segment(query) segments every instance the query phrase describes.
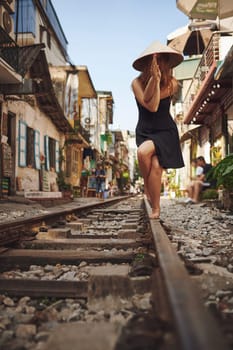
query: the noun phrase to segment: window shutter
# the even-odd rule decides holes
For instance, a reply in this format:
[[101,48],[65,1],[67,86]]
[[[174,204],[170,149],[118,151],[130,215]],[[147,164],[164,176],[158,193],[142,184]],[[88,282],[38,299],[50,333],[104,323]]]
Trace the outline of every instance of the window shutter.
[[50,165],[49,152],[49,138],[46,134],[46,136],[44,136],[44,149],[45,153],[44,151],[45,155],[45,169],[48,170],[50,169]]
[[59,162],[59,143],[60,142],[56,141],[56,146],[55,150],[56,148],[55,162],[56,168],[56,172],[59,172],[60,171]]
[[34,133],[34,146],[35,162],[35,167],[36,169],[40,169],[41,165],[40,167],[40,132],[35,130]]
[[21,121],[19,121],[19,125],[18,140],[18,162],[19,166],[24,167],[26,167],[26,151],[27,130],[27,126],[25,122]]
[[71,169],[72,157],[71,146],[68,146],[66,150],[66,176],[69,177],[71,176]]

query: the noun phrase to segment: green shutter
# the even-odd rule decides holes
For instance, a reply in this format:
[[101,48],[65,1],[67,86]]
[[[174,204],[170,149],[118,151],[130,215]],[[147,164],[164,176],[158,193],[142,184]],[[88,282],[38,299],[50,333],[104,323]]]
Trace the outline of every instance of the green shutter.
[[27,163],[26,162],[26,151],[27,141],[27,126],[25,122],[21,121],[19,121],[18,141],[18,165],[21,167],[26,167]]
[[45,169],[48,170],[50,169],[50,165],[49,152],[49,138],[46,134],[44,137],[44,145],[45,161]]
[[35,165],[36,169],[40,169],[41,165],[40,167],[40,132],[35,130],[34,133],[34,149],[35,161]]

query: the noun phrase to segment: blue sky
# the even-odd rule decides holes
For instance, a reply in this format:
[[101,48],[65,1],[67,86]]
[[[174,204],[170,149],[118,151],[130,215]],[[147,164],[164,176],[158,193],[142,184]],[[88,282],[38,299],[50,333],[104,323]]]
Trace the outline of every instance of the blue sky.
[[134,131],[137,121],[138,114],[134,98],[131,89],[131,81],[138,75],[137,71],[132,68],[132,63],[145,48],[151,44],[154,40],[158,40],[162,43],[166,44],[167,35],[176,29],[185,25],[188,23],[188,17],[176,8],[176,0],[84,0],[52,0],[60,22],[64,32],[68,41],[68,53],[72,63],[76,65],[86,65],[96,90],[103,90],[112,91],[114,102],[114,121],[113,128]]

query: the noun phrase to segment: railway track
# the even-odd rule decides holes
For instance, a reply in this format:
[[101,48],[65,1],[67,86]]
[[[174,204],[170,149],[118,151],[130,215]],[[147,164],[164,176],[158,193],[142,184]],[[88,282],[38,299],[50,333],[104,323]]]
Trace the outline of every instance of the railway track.
[[0,247],[10,243],[17,242],[24,234],[28,232],[31,234],[32,231],[42,225],[48,225],[52,224],[57,221],[66,220],[67,216],[71,215],[75,215],[83,212],[87,213],[98,205],[100,207],[107,207],[107,206],[121,201],[124,197],[115,197],[108,200],[101,202],[93,202],[82,204],[80,207],[80,204],[75,204],[75,202],[67,203],[67,205],[48,209],[43,213],[32,216],[20,218],[14,220],[10,220],[0,223]]
[[184,264],[178,256],[167,235],[161,222],[156,220],[148,220],[150,209],[148,202],[138,197],[120,198],[113,202],[106,202],[62,210],[58,210],[36,217],[0,225],[1,246],[0,251],[0,295],[0,329],[1,335],[0,348],[9,350],[22,349],[82,349],[114,349],[118,350],[139,349],[209,349],[213,350],[229,348],[216,321],[203,305],[199,293]]

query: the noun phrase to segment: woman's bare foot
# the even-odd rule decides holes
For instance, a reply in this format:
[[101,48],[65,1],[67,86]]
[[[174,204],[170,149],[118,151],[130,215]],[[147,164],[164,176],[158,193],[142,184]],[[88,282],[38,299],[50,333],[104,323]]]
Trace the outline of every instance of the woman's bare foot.
[[151,219],[159,219],[160,217],[160,209],[152,209],[152,214],[148,217]]

